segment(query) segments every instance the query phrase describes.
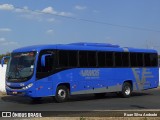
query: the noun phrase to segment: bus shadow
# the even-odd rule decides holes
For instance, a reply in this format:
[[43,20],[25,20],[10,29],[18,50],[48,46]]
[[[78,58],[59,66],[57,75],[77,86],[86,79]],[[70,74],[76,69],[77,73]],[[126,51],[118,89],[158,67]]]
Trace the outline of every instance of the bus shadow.
[[[45,97],[39,100],[33,100],[29,98],[25,97],[13,96],[4,96],[0,98],[2,99],[2,100],[6,102],[10,102],[22,104],[33,104],[31,105],[41,104],[56,103],[53,97]],[[71,96],[69,100],[66,102],[70,102],[85,101],[93,100],[102,99],[106,99],[104,100],[111,99],[119,99],[123,98],[115,93],[107,93],[105,96],[97,98],[92,94],[82,95],[77,95]],[[138,93],[133,93],[131,97],[129,98],[142,96],[152,95],[154,94],[148,93],[142,93],[136,92]],[[126,99],[130,99],[128,98],[126,98]]]
[[2,100],[6,102],[9,102],[21,104],[42,104],[49,103],[53,103],[54,101],[52,97],[46,97],[39,100],[33,100],[30,98],[26,97],[12,96],[5,96],[0,98],[2,99]]
[[[124,99],[119,95],[118,95],[115,93],[106,93],[106,95],[102,97],[96,98],[93,94],[87,95],[76,95],[71,97],[69,101],[70,102],[83,101],[90,100],[105,99],[105,100],[109,99],[107,100],[112,99]],[[132,93],[132,96],[130,98],[134,97],[145,96],[152,95],[154,94],[148,93],[144,93],[136,92],[138,93],[134,92],[136,93]],[[128,99],[129,99],[129,98],[125,98]]]
[[138,96],[142,96],[153,95],[152,93],[148,93],[140,92],[133,92],[131,97]]

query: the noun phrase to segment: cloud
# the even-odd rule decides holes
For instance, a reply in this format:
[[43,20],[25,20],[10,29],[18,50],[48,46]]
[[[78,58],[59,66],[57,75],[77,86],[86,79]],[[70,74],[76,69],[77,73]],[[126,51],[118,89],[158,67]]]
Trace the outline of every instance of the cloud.
[[23,8],[18,8],[11,4],[0,4],[0,10],[7,10],[12,11],[16,13],[19,13],[20,15],[21,16],[28,19],[33,20],[43,21],[52,22],[54,21],[54,18],[50,19],[47,19],[49,18],[43,15],[47,14],[50,14],[62,16],[72,16],[72,13],[68,12],[60,11],[56,11],[53,7],[49,6],[41,10],[32,10],[27,7],[28,6],[21,7]]
[[0,4],[0,10],[11,11],[18,13],[25,13],[29,12],[27,13],[32,12],[27,8],[29,7],[25,6],[21,8],[16,8],[14,5],[10,4]]
[[49,6],[49,7],[43,9],[41,12],[46,13],[53,14],[57,14],[57,10],[56,12],[52,7]]
[[46,20],[49,22],[54,22],[56,20],[54,18],[50,18]]
[[2,43],[6,41],[6,39],[4,38],[0,38],[0,43]]
[[72,13],[66,12],[59,12],[59,14],[57,15],[64,16],[72,16]]
[[15,49],[21,47],[21,45],[17,42],[12,41],[8,41],[1,43],[0,41],[0,53],[5,53],[10,52]]
[[6,45],[4,46],[13,45],[18,45],[18,42],[8,41],[4,42],[0,45]]
[[13,31],[9,28],[0,28],[0,32],[10,32]]
[[25,6],[22,8],[17,8],[13,6],[15,5],[9,4],[0,4],[0,10],[10,11],[19,12],[28,12],[29,10],[27,6]]
[[0,45],[18,45],[18,42],[10,41],[9,41],[4,38],[0,38]]
[[26,12],[30,12],[28,7],[26,6],[25,5],[22,9],[20,8],[15,8],[14,11],[17,12],[22,13]]
[[2,37],[1,39],[0,37],[0,53],[3,53],[10,52],[14,49],[22,46],[17,42],[15,41],[7,40],[7,39]]
[[11,11],[9,10],[14,10],[14,6],[11,4],[0,4],[0,10],[6,10]]
[[50,29],[45,32],[48,34],[53,34],[54,32],[54,30],[52,29]]
[[55,8],[48,6],[50,7],[47,7],[40,11],[43,13],[51,14],[63,16],[72,16],[72,13],[68,12],[64,12],[64,11],[59,12],[55,10],[53,9]]
[[76,4],[75,9],[80,10],[84,10],[88,7],[84,6],[77,5]]
[[31,13],[21,14],[20,16],[27,19],[32,20],[42,21],[47,18],[44,17],[40,15],[42,14],[34,12],[29,12]]

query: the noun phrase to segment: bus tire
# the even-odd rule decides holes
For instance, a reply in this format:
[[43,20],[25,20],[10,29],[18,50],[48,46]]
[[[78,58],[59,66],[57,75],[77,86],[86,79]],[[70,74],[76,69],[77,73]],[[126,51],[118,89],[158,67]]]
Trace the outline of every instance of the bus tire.
[[105,97],[106,93],[96,93],[94,94],[95,98],[101,98]]
[[69,97],[69,89],[65,86],[61,85],[63,86],[58,86],[56,92],[55,98],[56,102],[61,103],[61,102],[65,102]]
[[122,87],[122,93],[121,91],[122,97],[127,98],[131,96],[132,91],[132,87],[130,83],[126,82],[125,82]]

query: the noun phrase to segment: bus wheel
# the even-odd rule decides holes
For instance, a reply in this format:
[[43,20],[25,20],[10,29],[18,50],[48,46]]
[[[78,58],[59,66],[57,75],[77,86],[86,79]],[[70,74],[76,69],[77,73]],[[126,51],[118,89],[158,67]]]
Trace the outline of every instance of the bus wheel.
[[95,98],[101,98],[105,97],[106,93],[95,93],[94,96],[95,94]]
[[61,102],[65,102],[69,97],[69,89],[65,86],[58,86],[55,97],[56,102],[61,103]]
[[132,91],[132,87],[130,83],[126,82],[123,84],[122,91],[122,97],[126,98],[131,96]]

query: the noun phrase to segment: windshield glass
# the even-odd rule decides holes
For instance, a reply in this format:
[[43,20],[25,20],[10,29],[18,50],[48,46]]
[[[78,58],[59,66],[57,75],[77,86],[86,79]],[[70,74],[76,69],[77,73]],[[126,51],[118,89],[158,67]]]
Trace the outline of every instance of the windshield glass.
[[[22,53],[12,53],[11,56],[10,60],[7,67],[6,78],[7,76],[8,80],[13,79],[21,79],[21,81],[24,81],[25,78],[26,80],[27,78],[32,76],[34,69],[34,62],[35,60],[36,52],[22,52],[24,53],[20,52]],[[22,79],[23,77],[24,79]]]

